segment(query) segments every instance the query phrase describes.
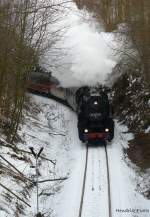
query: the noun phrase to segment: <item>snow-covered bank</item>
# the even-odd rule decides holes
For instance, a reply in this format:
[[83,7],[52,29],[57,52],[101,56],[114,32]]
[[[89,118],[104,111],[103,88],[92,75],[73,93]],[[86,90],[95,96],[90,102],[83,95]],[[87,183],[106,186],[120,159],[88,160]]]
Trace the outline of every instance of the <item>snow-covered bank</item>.
[[[76,165],[75,162],[78,156],[84,157],[84,152],[78,148],[80,143],[78,140],[76,125],[76,115],[71,110],[52,100],[38,96],[30,95],[31,97],[32,106],[25,116],[25,123],[18,132],[22,140],[17,146],[17,150],[24,150],[14,153],[10,148],[4,147],[1,148],[1,154],[21,172],[27,178],[33,181],[35,180],[35,169],[30,167],[35,165],[35,158],[29,153],[24,152],[30,152],[29,147],[33,147],[35,152],[38,152],[42,146],[44,149],[41,155],[44,159],[39,158],[39,181],[51,179],[64,178],[69,178],[71,172]],[[36,212],[36,187],[29,182],[22,182],[14,178],[14,168],[11,174],[5,175],[5,174],[0,177],[0,182],[9,188],[21,198],[25,200],[31,207],[26,206],[22,201],[17,200],[15,196],[14,196],[0,186],[1,199],[0,197],[0,216],[3,217],[10,216],[8,217],[21,216],[34,216]],[[61,200],[59,203],[59,193],[63,187],[63,181],[55,181],[53,182],[47,182],[39,183],[39,211],[46,214],[43,216],[53,216],[56,212],[55,207],[57,203],[54,199],[56,194],[59,205],[61,205]],[[50,159],[57,162],[55,166],[49,161],[45,159]],[[1,158],[0,160],[1,166],[5,163]],[[9,200],[5,197],[8,196]],[[17,176],[17,172],[15,171]]]
[[134,170],[133,168],[129,167],[128,163],[128,159],[125,159],[124,152],[124,148],[128,148],[128,141],[132,139],[134,135],[127,133],[128,129],[126,126],[119,124],[116,120],[115,125],[116,125],[115,134],[114,140],[110,146],[108,146],[108,153],[110,169],[110,179],[111,187],[112,207],[113,217],[119,217],[123,216],[130,217],[149,217],[150,215],[150,200],[144,198],[137,190],[137,184],[138,175]]

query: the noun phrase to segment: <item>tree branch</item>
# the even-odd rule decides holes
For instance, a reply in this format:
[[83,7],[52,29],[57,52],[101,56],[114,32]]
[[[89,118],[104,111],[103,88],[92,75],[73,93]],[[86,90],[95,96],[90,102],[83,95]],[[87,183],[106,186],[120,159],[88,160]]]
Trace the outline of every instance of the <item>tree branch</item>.
[[62,178],[52,179],[42,180],[38,182],[41,183],[42,183],[50,181],[63,181],[67,179],[68,179],[68,177],[64,177]]
[[18,199],[24,203],[28,206],[31,207],[30,204],[29,204],[17,195],[8,188],[2,184],[0,182],[0,186],[4,188],[6,190],[12,194]]

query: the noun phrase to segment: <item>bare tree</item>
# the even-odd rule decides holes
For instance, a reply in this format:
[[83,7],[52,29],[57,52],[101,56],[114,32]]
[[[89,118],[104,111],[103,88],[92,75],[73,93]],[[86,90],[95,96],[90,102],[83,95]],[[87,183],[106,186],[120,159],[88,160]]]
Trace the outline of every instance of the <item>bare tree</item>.
[[62,1],[32,0],[8,0],[0,2],[0,51],[1,49],[0,58],[0,126],[5,125],[4,120],[10,120],[9,126],[6,130],[7,132],[8,138],[12,143],[15,138],[23,108],[25,97],[26,86],[27,80],[29,73],[34,65],[36,65],[41,57],[46,51],[50,51],[53,56],[57,55],[56,54],[56,43],[62,37],[63,27],[58,27],[57,23],[61,20],[64,8],[66,2]]

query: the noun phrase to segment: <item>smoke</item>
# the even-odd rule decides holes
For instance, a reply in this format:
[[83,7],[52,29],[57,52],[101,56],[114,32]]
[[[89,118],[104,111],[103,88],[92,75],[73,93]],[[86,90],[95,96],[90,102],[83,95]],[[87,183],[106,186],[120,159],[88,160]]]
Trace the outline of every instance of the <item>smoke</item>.
[[[113,34],[102,33],[103,29],[96,22],[89,13],[83,11],[79,11],[74,3],[71,4],[72,10],[70,10],[68,15],[63,22],[66,22],[69,27],[66,33],[63,42],[62,40],[60,46],[66,48],[66,55],[62,58],[60,64],[62,66],[56,69],[58,70],[54,70],[53,74],[60,82],[63,87],[72,87],[86,85],[93,85],[98,83],[105,84],[105,83],[117,62],[117,59],[109,45],[113,38]],[[87,19],[82,19],[83,17]]]

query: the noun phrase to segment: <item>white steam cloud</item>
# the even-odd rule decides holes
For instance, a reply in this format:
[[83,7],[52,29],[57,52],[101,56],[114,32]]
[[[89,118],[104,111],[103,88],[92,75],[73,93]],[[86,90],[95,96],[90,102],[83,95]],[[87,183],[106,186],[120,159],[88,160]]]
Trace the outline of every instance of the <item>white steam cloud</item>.
[[100,26],[98,30],[96,21],[86,12],[88,15],[88,21],[83,19],[78,15],[84,12],[83,11],[79,11],[74,3],[71,5],[72,9],[64,22],[67,20],[67,24],[70,26],[64,38],[65,39],[61,45],[61,47],[66,47],[67,55],[63,58],[61,63],[69,63],[62,66],[53,73],[55,77],[57,77],[60,82],[62,86],[67,87],[87,85],[93,85],[98,83],[104,84],[108,76],[112,71],[113,68],[116,64],[117,60],[108,44],[113,40],[113,35],[100,32]]

